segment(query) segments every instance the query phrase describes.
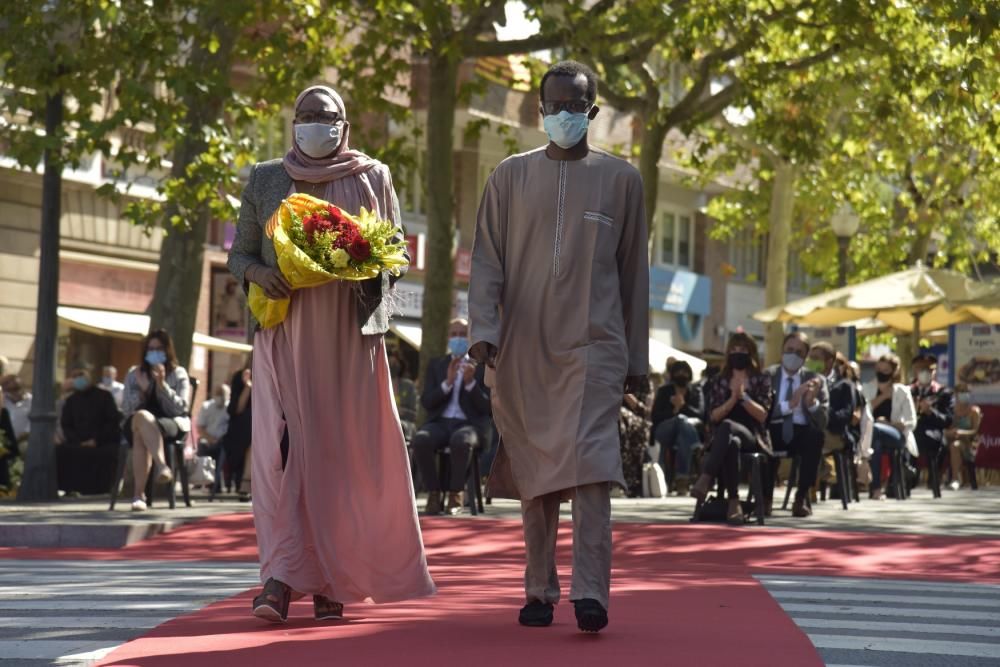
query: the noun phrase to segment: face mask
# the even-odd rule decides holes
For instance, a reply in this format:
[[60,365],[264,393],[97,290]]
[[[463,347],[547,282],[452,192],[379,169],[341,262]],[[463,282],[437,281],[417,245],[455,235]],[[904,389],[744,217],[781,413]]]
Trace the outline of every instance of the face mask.
[[819,360],[813,359],[808,359],[805,364],[805,366],[808,370],[818,374],[824,374],[825,368],[825,363]]
[[448,349],[451,354],[456,357],[463,356],[468,352],[469,346],[467,338],[463,337],[451,337],[448,342]]
[[109,387],[113,385],[114,379],[113,377],[109,376],[103,376],[101,380],[102,384]]
[[563,149],[568,149],[578,144],[586,134],[589,126],[589,119],[587,113],[573,113],[563,110],[559,114],[545,116],[543,120],[543,126],[550,140]]
[[877,372],[876,377],[877,381],[881,384],[886,384],[892,381],[893,375],[885,373]]
[[922,370],[917,374],[918,383],[922,385],[927,385],[931,383],[932,376],[931,372],[926,370]]
[[162,350],[148,350],[145,356],[145,360],[149,365],[164,364],[167,360],[166,353]]
[[677,375],[672,378],[673,383],[679,387],[686,387],[690,383],[691,379],[688,375]]
[[794,353],[784,353],[782,357],[782,364],[785,369],[791,372],[796,372],[804,365],[804,360],[798,355]]
[[960,403],[967,404],[971,403],[971,393],[958,393],[956,396],[957,401]]
[[73,378],[73,386],[75,390],[80,391],[87,389],[90,385],[90,381],[87,377],[83,376],[77,376]]
[[322,158],[332,154],[337,149],[341,142],[341,125],[329,125],[321,123],[296,124],[294,128],[296,145],[308,156],[314,158]]
[[733,369],[740,370],[745,370],[751,366],[751,358],[749,353],[743,352],[733,352],[728,355],[729,364]]

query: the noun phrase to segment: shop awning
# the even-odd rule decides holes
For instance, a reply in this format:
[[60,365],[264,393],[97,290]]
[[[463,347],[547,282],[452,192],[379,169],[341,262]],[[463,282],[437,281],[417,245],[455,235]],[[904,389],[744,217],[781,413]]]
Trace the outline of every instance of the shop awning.
[[390,321],[390,330],[406,342],[419,351],[421,346],[422,336],[422,327],[418,324],[414,324]]
[[707,366],[705,361],[695,356],[672,347],[656,339],[650,338],[649,343],[649,363],[653,371],[661,373],[665,372],[667,359],[671,358],[686,361],[691,367],[696,380]]
[[[137,340],[146,335],[149,329],[149,315],[62,306],[57,309],[58,318],[73,328],[101,335]],[[195,332],[192,339],[194,344],[210,350],[240,354],[250,352],[253,348],[248,344],[230,341]]]

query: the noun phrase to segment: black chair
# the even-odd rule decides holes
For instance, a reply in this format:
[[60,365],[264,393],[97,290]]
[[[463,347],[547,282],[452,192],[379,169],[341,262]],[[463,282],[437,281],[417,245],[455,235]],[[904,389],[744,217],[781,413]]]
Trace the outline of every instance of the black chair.
[[[836,488],[844,510],[847,510],[852,497],[851,488],[851,480],[847,472],[849,468],[848,457],[849,453],[847,449],[843,449],[827,452],[827,455],[832,456],[834,461],[834,475],[836,479]],[[825,502],[827,499],[828,484],[824,481],[820,483],[820,499]]]
[[[748,523],[755,518],[757,525],[765,525],[765,500],[763,492],[763,466],[766,462],[765,455],[759,452],[741,452],[741,463],[744,468],[748,463],[750,467],[750,489],[747,498],[741,503],[744,514],[744,522]],[[710,496],[704,501],[698,501],[690,521],[694,522],[720,520],[725,520],[725,511],[723,508],[720,519],[717,512],[712,512],[713,516],[709,516],[705,509],[711,505],[718,505],[725,509],[725,484],[724,475],[720,475],[717,481],[716,496]]]
[[[479,460],[482,448],[478,445],[471,449],[466,475],[466,502],[470,509],[470,514],[474,516],[485,512]],[[438,450],[438,472],[440,481],[450,479],[450,446]]]
[[[801,464],[801,459],[798,455],[792,458],[792,462],[788,480],[786,480],[786,491],[782,506],[782,510],[787,510],[792,491],[798,484],[799,469]],[[775,458],[787,458],[787,453],[783,452],[775,452]]]
[[[174,438],[164,438],[164,453],[167,464],[170,468],[174,478],[168,485],[168,492],[167,496],[170,509],[175,509],[176,503],[176,482],[179,476],[182,489],[182,495],[186,506],[191,507],[190,491],[187,468],[184,464],[184,450],[185,442],[189,437],[194,438],[190,431],[186,432],[181,431]],[[110,493],[110,501],[109,510],[113,512],[122,487],[126,463],[130,447],[127,441],[123,435],[120,445],[118,457],[117,472]],[[153,507],[153,473],[155,469],[155,463],[148,477],[145,492],[148,506]],[[199,382],[197,378],[190,378],[191,394],[188,406],[193,405],[196,398]],[[191,412],[190,407],[184,416],[190,418]]]

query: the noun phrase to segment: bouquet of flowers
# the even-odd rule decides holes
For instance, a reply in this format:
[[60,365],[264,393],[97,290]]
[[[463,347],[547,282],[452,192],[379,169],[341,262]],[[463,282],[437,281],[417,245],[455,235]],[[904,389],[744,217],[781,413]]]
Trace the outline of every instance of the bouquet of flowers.
[[[306,194],[295,193],[283,201],[266,225],[265,232],[273,242],[280,270],[293,289],[317,286],[335,280],[359,281],[377,277],[383,270],[398,275],[407,264],[405,241],[397,240],[401,228],[390,221],[381,219],[373,212],[363,208],[358,216],[351,215],[334,205]],[[251,311],[263,328],[274,327],[286,318],[289,299],[269,299],[258,285],[251,283],[248,302]]]

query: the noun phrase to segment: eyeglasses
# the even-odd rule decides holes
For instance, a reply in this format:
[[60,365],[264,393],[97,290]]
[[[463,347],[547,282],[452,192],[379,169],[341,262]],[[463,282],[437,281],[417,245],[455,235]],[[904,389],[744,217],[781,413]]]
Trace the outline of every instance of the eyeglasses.
[[560,101],[542,101],[542,111],[546,115],[555,115],[564,110],[571,113],[586,113],[594,105],[589,100],[582,100]]

